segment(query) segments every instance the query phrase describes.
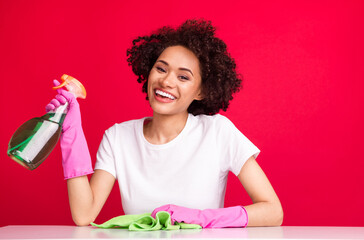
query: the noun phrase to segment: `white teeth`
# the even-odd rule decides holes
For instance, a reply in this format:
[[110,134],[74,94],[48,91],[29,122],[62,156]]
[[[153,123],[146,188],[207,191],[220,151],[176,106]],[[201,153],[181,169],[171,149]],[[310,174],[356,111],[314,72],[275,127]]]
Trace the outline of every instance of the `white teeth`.
[[162,90],[156,90],[156,94],[160,95],[164,97],[170,98],[171,100],[175,100],[175,96],[174,98],[171,94],[161,91]]

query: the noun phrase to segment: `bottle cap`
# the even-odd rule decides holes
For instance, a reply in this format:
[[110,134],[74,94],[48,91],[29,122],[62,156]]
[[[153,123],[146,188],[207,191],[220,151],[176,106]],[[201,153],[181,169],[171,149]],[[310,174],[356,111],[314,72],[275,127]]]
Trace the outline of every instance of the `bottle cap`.
[[60,89],[58,88],[66,87],[67,90],[75,95],[76,98],[86,99],[86,91],[84,87],[81,82],[71,76],[67,75],[68,74],[63,74],[61,78],[62,82],[60,85],[53,87],[53,90]]

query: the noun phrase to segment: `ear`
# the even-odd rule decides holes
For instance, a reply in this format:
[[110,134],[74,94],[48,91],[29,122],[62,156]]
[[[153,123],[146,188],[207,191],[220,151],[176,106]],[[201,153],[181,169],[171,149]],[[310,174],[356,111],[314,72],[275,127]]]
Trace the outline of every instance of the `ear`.
[[199,101],[203,99],[204,99],[204,93],[203,95],[202,90],[200,90],[196,97],[193,99]]

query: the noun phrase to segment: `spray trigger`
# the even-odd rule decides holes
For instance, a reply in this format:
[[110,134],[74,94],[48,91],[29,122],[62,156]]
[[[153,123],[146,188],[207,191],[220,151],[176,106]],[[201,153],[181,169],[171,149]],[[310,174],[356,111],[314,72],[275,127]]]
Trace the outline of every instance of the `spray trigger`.
[[61,78],[62,82],[61,84],[52,88],[54,90],[64,87],[70,92],[74,94],[76,98],[86,99],[86,91],[84,87],[81,82],[71,76],[67,75],[68,74],[63,74]]

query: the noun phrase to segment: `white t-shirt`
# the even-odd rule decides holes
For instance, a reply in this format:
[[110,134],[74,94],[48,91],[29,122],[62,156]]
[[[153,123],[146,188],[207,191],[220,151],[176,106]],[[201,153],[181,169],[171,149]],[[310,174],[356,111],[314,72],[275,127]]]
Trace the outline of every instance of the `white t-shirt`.
[[125,214],[138,214],[151,212],[156,208],[165,204],[174,204],[191,208],[203,209],[224,207],[224,198],[228,173],[230,170],[237,176],[248,158],[252,156],[257,157],[260,150],[237,129],[230,120],[223,116],[218,114],[212,116],[202,115],[193,116],[189,114],[185,127],[177,137],[166,144],[156,145],[149,143],[145,138],[143,132],[143,126],[145,118],[116,124],[107,130],[104,135],[98,151],[95,169],[102,169],[113,175],[118,181],[120,189],[122,204]]

